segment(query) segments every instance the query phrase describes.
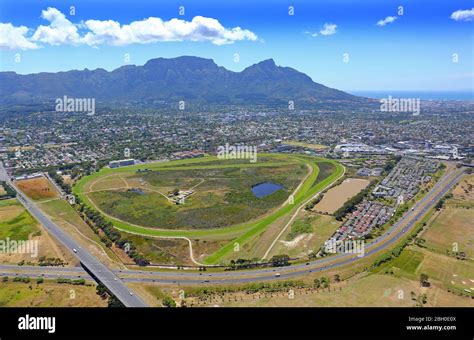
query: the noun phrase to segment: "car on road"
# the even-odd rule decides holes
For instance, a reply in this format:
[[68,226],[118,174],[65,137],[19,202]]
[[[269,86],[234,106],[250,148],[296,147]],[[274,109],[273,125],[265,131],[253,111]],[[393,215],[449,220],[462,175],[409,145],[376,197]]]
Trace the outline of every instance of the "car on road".
[[73,252],[76,253],[77,253],[77,249],[75,248],[73,248]]
[[275,273],[275,277],[279,277],[282,275],[279,273]]

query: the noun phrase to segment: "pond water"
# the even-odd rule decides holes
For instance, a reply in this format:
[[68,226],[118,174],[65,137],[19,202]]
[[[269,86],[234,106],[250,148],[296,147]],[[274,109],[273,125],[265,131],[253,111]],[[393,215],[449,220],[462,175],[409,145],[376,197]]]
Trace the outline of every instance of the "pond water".
[[260,183],[252,187],[252,191],[254,195],[258,198],[262,198],[267,196],[283,188],[282,186],[274,183],[268,182],[263,182],[265,183]]

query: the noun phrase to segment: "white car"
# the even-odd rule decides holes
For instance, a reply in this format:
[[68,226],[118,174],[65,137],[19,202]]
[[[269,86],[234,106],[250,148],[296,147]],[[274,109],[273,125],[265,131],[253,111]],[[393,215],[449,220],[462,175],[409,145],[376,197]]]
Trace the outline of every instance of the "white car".
[[73,248],[73,252],[76,253],[77,253],[77,249],[75,248]]
[[276,277],[280,277],[281,274],[280,273],[276,273],[275,276]]

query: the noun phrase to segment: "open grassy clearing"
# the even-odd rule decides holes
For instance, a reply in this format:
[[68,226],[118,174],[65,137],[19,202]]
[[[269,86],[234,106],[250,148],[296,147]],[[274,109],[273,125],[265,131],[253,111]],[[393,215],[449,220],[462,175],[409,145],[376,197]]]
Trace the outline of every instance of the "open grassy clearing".
[[467,257],[474,261],[474,230],[473,226],[474,216],[474,207],[470,209],[453,207],[448,203],[430,224],[424,233],[420,237],[426,241],[425,246],[442,254],[452,253],[456,245],[458,252],[465,252]]
[[328,146],[322,144],[318,144],[295,141],[289,140],[288,141],[284,141],[283,144],[294,146],[302,147],[312,149],[319,150],[323,150],[328,148]]
[[474,197],[472,187],[474,183],[474,175],[468,175],[462,179],[458,185],[452,191],[453,197],[446,200],[443,208],[430,221],[427,227],[420,237],[425,240],[424,246],[433,251],[443,254],[448,254],[454,256],[461,252],[465,253],[467,259],[474,260],[474,230],[473,226],[474,216]]
[[414,281],[419,280],[420,274],[427,274],[431,282],[436,282],[445,289],[449,289],[459,291],[463,291],[468,288],[472,291],[471,295],[474,296],[474,263],[471,261],[463,261],[414,246],[404,249],[401,255],[393,260],[388,262],[377,268],[372,272],[385,273],[398,277],[403,277]]
[[291,227],[284,233],[270,254],[270,257],[279,254],[287,254],[291,257],[302,257],[313,251],[317,252],[324,244],[341,224],[342,222],[338,221],[332,216],[313,213],[309,213],[306,211],[302,211]]
[[34,219],[23,207],[16,199],[10,199],[2,202],[5,203],[0,208],[0,239],[5,240],[3,239],[9,238],[13,240],[27,240],[32,233],[41,233],[41,231],[38,227],[38,223]]
[[43,283],[38,284],[35,279],[31,279],[29,283],[19,282],[12,282],[12,278],[9,278],[7,282],[0,281],[0,307],[107,307],[107,301],[100,298],[96,293],[95,285],[86,285],[82,286],[78,285],[60,284],[46,279]]
[[16,181],[16,184],[21,191],[26,195],[33,200],[37,201],[56,198],[60,196],[53,184],[45,177],[39,177],[37,178],[27,179]]

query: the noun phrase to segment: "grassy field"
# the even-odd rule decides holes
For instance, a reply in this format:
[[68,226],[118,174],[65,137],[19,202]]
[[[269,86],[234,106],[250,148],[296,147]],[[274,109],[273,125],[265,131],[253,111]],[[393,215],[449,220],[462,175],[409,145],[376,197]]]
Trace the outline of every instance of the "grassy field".
[[56,198],[60,196],[57,191],[51,182],[45,177],[39,177],[37,178],[27,179],[16,181],[16,184],[20,190],[33,200],[37,201]]
[[[226,307],[412,307],[416,306],[416,301],[412,299],[412,291],[418,297],[423,294],[427,295],[426,307],[445,307],[449,306],[458,307],[463,306],[468,307],[473,305],[471,299],[450,293],[438,286],[427,288],[421,287],[418,282],[402,277],[398,277],[380,274],[369,274],[336,284],[331,276],[330,289],[291,288],[293,292],[290,296],[290,289],[270,293],[258,292],[239,291],[236,286],[228,287],[236,291],[226,293],[208,294],[205,299],[200,299],[192,293],[195,287],[163,287],[152,285],[139,285],[134,286],[149,303],[158,307],[164,296],[172,297],[175,301],[180,302],[180,290],[186,291],[185,298],[187,307],[209,307],[213,306]],[[209,287],[208,292],[212,291],[213,287]]]
[[37,263],[40,257],[57,258],[69,263],[71,258],[62,246],[57,243],[51,237],[43,228],[16,199],[0,200],[0,239],[5,240],[8,238],[15,241],[20,241],[33,240],[37,242],[38,255],[34,257],[29,253],[20,253],[12,252],[0,253],[0,262],[9,263],[18,263],[22,261],[29,263]]
[[421,236],[425,241],[425,246],[434,251],[444,254],[454,254],[455,248],[457,248],[457,252],[464,252],[468,259],[474,260],[474,228],[472,227],[474,219],[474,192],[473,188],[474,180],[474,175],[468,175],[453,189],[453,197],[445,201],[445,205],[437,215],[430,221],[429,226]]
[[[295,187],[298,182],[298,176],[301,182],[304,167],[311,167],[311,173],[299,187],[294,196],[294,204],[283,205],[278,209],[274,209],[269,213],[263,213],[263,217],[253,219],[249,221],[219,228],[187,230],[171,230],[152,228],[122,220],[102,211],[106,218],[113,223],[115,227],[123,231],[146,236],[169,237],[179,237],[184,236],[193,239],[199,239],[208,238],[225,240],[231,239],[233,240],[205,259],[207,264],[219,263],[221,259],[233,250],[233,244],[237,242],[242,245],[265,230],[268,226],[284,216],[290,213],[323,188],[331,183],[343,173],[343,167],[334,161],[306,156],[272,154],[259,157],[259,160],[265,159],[266,163],[254,164],[242,161],[231,161],[227,163],[214,157],[210,157],[133,166],[115,169],[105,168],[94,174],[78,181],[72,190],[87,204],[97,209],[98,208],[89,197],[90,191],[95,195],[96,183],[114,176],[119,178],[115,179],[112,185],[123,185],[123,178],[127,183],[137,177],[134,171],[149,169],[153,172],[141,172],[141,176],[148,174],[153,177],[155,172],[163,174],[167,173],[189,171],[187,172],[210,171],[219,174],[225,173],[227,176],[244,172],[251,177],[255,176],[260,177],[259,181],[264,180],[270,175],[282,181],[290,179],[294,182],[282,182],[288,187]],[[334,172],[318,181],[319,171],[319,165],[323,163],[331,163],[334,168]],[[296,167],[302,172],[296,177],[288,176],[288,167]],[[245,200],[249,197],[236,195],[227,199]],[[288,191],[279,190],[281,193],[285,192],[287,197],[280,197],[279,202],[285,201],[288,196]],[[278,191],[267,197],[274,196],[271,200],[278,199]],[[256,203],[248,209],[262,209]],[[160,176],[157,176],[155,184],[160,184]],[[218,189],[212,192],[219,198]],[[242,185],[238,184],[229,184],[232,190],[232,185]],[[330,167],[325,167],[327,173]],[[272,207],[278,205],[273,202]],[[153,183],[153,178],[148,180]],[[236,163],[242,164],[236,167]],[[247,187],[247,195],[250,188]],[[217,182],[221,179],[215,178]]]
[[283,144],[294,146],[302,147],[312,149],[319,150],[323,150],[328,148],[328,146],[320,144],[308,143],[296,141],[284,141]]
[[275,246],[270,255],[271,256],[278,254],[287,254],[293,257],[303,257],[312,251],[317,252],[324,243],[335,231],[341,224],[342,222],[338,221],[333,217],[328,215],[324,215],[303,211],[293,224],[282,236],[279,241]]
[[[147,227],[156,227],[162,229],[197,229],[220,228],[248,221],[258,217],[277,207],[283,203],[308,171],[303,164],[287,164],[276,167],[250,167],[246,164],[239,167],[199,169],[165,170],[123,175],[120,179],[111,181],[110,177],[105,181],[111,188],[118,188],[120,181],[125,181],[129,183],[135,179],[142,180],[147,184],[142,186],[130,184],[126,186],[121,190],[107,190],[104,186],[104,182],[97,182],[94,186],[93,192],[89,193],[89,197],[100,210],[123,221]],[[258,198],[249,190],[255,185],[263,182],[272,182],[280,185],[284,188],[263,198]],[[195,193],[185,200],[185,204],[179,205],[169,201],[165,196],[174,189],[187,190],[193,189]],[[131,187],[139,187],[142,191],[130,190]],[[96,191],[99,184],[103,191]]]
[[0,281],[0,307],[107,307],[107,302],[99,297],[96,293],[95,285],[87,285],[81,286],[77,285],[59,284],[52,281],[46,280],[42,283],[38,284],[34,278],[29,283],[17,282],[13,282],[11,277],[7,282]]
[[474,259],[474,230],[473,226],[474,216],[474,208],[470,209],[453,207],[449,203],[430,224],[426,231],[421,236],[426,242],[426,247],[441,253],[453,252],[454,247],[457,246],[459,252],[465,252],[468,258]]
[[36,221],[23,207],[16,199],[9,199],[1,202],[0,209],[0,239],[4,239],[9,238],[13,240],[27,240],[32,233],[39,233],[41,232]]
[[[473,214],[473,198],[470,194],[466,180],[464,178],[459,185],[453,190],[453,197],[445,200],[444,206],[440,211],[432,210],[428,216],[424,218],[425,226],[418,236],[418,241],[404,249],[399,256],[372,270],[378,273],[385,273],[392,276],[409,279],[414,281],[419,280],[421,274],[428,275],[430,283],[454,294],[474,297],[474,269],[473,248],[474,236],[472,228]],[[465,260],[461,260],[456,257],[459,252],[466,252]],[[453,248],[454,244],[458,247],[458,253],[454,252]],[[474,299],[469,301],[474,307]],[[450,304],[448,299],[446,303]]]

